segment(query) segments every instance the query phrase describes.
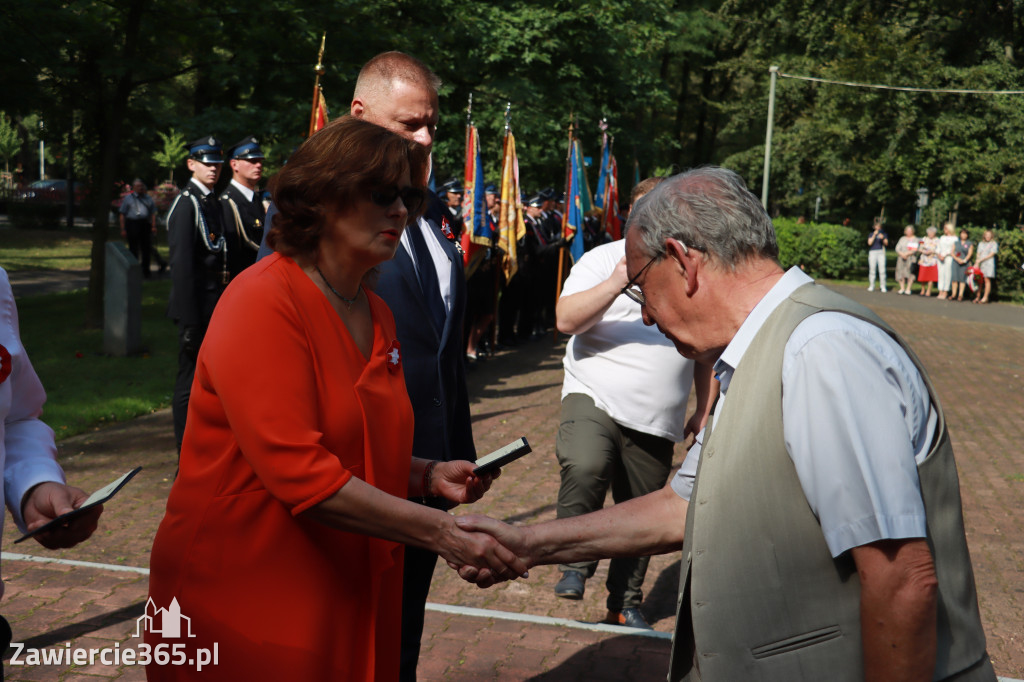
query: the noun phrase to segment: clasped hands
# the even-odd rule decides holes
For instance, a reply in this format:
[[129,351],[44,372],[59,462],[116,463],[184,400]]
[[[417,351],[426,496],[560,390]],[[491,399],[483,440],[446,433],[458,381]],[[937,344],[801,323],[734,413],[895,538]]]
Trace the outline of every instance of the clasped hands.
[[461,560],[457,557],[444,556],[448,564],[461,578],[482,588],[487,588],[497,583],[520,578],[528,578],[528,569],[537,563],[529,550],[529,532],[527,528],[516,527],[486,516],[476,515],[455,517],[454,522],[455,527],[471,538],[474,543],[480,543],[489,548],[485,562]]

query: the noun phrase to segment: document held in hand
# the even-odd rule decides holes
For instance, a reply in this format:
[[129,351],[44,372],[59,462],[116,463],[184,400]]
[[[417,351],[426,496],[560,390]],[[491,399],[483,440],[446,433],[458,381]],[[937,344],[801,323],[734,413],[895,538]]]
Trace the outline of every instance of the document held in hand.
[[95,492],[86,499],[82,505],[72,511],[57,517],[43,525],[27,533],[15,540],[14,544],[19,543],[37,534],[53,528],[59,527],[68,521],[83,513],[90,508],[106,502],[116,495],[124,485],[144,467],[138,466]]
[[476,467],[473,472],[477,476],[499,469],[509,463],[531,452],[532,449],[524,436],[515,441],[483,457],[476,460]]

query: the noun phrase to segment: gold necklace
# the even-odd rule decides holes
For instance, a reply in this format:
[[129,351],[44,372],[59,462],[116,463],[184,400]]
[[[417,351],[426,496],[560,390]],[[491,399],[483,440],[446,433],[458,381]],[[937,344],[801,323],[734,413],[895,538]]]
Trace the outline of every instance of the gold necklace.
[[356,294],[350,298],[344,296],[333,287],[323,274],[318,265],[315,265],[314,267],[329,290],[346,304],[349,311],[357,300],[362,290],[361,283],[358,285]]

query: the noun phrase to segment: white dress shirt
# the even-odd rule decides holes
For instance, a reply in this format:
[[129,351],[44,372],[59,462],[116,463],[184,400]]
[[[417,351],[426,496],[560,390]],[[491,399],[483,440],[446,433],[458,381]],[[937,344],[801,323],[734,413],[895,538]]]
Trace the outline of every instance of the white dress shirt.
[[424,239],[433,261],[438,277],[438,283],[441,296],[444,303],[446,313],[450,314],[452,307],[452,294],[451,285],[452,263],[435,233],[423,217],[420,217],[415,225],[410,225],[403,232],[401,238],[401,245],[405,249],[419,273],[419,265],[416,260],[416,255],[408,233],[412,229],[421,229]]
[[[824,312],[810,316],[795,329],[785,348],[782,368],[784,437],[808,503],[820,522],[831,553],[835,558],[850,548],[882,540],[926,537],[926,521],[917,468],[931,448],[938,415],[928,396],[926,384],[910,358],[889,335],[874,325],[842,313]],[[796,289],[812,280],[796,267],[787,272],[753,309],[714,367],[722,388],[715,414],[724,410],[729,383],[747,348],[772,312]],[[705,434],[701,432],[671,485],[682,498],[689,499]]]
[[[18,528],[25,533],[25,523],[21,513],[21,505],[26,492],[39,483],[48,482],[64,482],[64,474],[57,462],[53,431],[39,419],[46,397],[42,385],[21,342],[17,311],[7,273],[0,267],[0,463],[4,478],[0,501],[6,503]],[[0,582],[0,596],[4,592]],[[0,515],[0,528],[3,520]]]

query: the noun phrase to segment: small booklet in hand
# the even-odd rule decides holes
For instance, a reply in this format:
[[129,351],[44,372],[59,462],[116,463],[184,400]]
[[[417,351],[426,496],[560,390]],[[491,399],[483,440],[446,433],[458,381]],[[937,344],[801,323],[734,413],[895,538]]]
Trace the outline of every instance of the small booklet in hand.
[[106,502],[116,495],[124,485],[136,475],[144,467],[138,466],[92,494],[76,509],[53,519],[45,524],[27,533],[15,540],[14,544],[19,543],[37,534],[63,525],[70,520],[82,514],[90,508]]
[[494,471],[519,458],[531,452],[532,449],[524,436],[515,441],[483,457],[476,460],[476,467],[473,472],[477,476]]

